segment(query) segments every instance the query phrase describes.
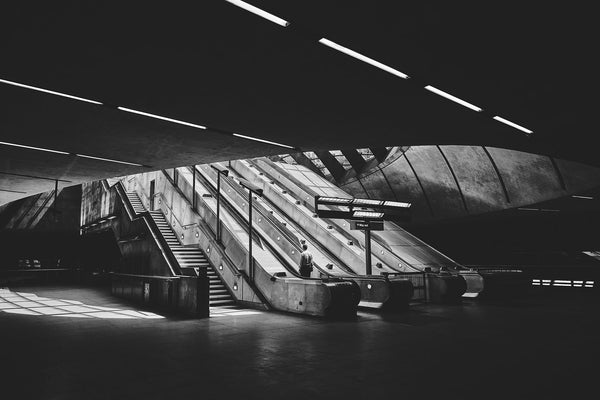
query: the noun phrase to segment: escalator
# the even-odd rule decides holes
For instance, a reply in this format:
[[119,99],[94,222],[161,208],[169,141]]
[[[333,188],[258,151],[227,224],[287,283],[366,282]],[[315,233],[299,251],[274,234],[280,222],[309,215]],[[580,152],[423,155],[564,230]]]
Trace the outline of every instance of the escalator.
[[[333,246],[335,254],[355,272],[364,275],[364,234],[359,231],[351,230],[349,221],[316,218],[313,202],[315,195],[339,197],[350,197],[339,188],[305,168],[300,166],[292,166],[302,173],[293,174],[278,164],[264,158],[249,160],[230,161],[230,167],[244,178],[263,189],[265,198],[284,215],[285,219],[303,228],[319,242],[328,243],[328,247]],[[419,298],[437,302],[456,302],[466,291],[480,292],[482,279],[479,274],[470,272],[463,274],[460,265],[428,246],[394,224],[385,221],[385,231],[372,233],[373,273],[408,278],[414,281],[421,280],[414,289]],[[438,274],[441,265],[450,270],[451,274]],[[348,257],[349,252],[356,254],[361,261]]]
[[[217,275],[214,269],[201,249],[196,246],[186,246],[182,245],[166,219],[162,211],[158,210],[153,210],[148,213],[155,225],[175,262],[174,264],[178,267],[177,272],[181,275],[198,277],[201,268],[205,269],[209,280],[209,306],[227,306],[235,304],[233,298]],[[127,200],[128,200],[136,214],[141,214],[147,211],[137,193],[133,191],[126,191]]]
[[[214,189],[210,183],[194,173],[192,169],[180,168],[159,173],[151,173],[157,189],[154,206],[162,211],[176,236],[184,243],[193,244],[202,248],[211,264],[216,266],[215,271],[235,298],[237,303],[257,307],[262,304],[271,309],[312,315],[332,317],[355,317],[359,298],[359,289],[354,283],[336,278],[301,279],[287,259],[275,250],[260,228],[252,230],[252,263],[249,262],[249,237],[247,220],[244,216],[243,207],[235,202],[222,199],[220,212],[221,238],[216,240],[216,201]],[[139,193],[147,193],[149,176],[132,176],[134,186]]]
[[[355,246],[342,246],[345,241],[344,237],[336,237],[333,232],[325,230],[320,237],[316,238],[309,233],[310,227],[306,224],[296,224],[271,202],[256,198],[253,202],[253,222],[278,254],[287,262],[287,267],[295,276],[299,275],[298,267],[303,243],[309,245],[315,268],[312,273],[311,278],[331,279],[335,277],[353,281],[361,288],[361,306],[389,309],[405,309],[415,292],[413,284],[408,278],[409,274],[401,274],[397,271],[386,266],[382,268],[383,274],[366,276],[357,274],[350,265],[364,272],[364,252]],[[248,219],[246,194],[238,183],[239,176],[235,170],[231,169],[228,179],[221,179],[221,193],[230,203],[235,204],[244,214],[243,218]],[[202,181],[212,187],[216,187],[217,172],[208,165],[197,166],[197,174]],[[423,274],[415,272],[412,277],[418,289],[424,289]]]
[[[463,297],[504,298],[523,294],[522,288],[527,287],[528,277],[520,270],[475,270],[466,268],[433,248],[392,222],[386,221],[384,231],[372,232],[372,248],[386,264],[408,271],[408,267],[427,273],[430,286],[429,295],[434,301],[455,296],[460,290],[460,285],[456,280],[457,276],[466,282]],[[262,181],[262,185],[278,186],[267,191],[271,197],[294,199],[306,208],[307,212],[314,212],[312,201],[315,195],[342,197],[350,197],[343,191],[328,181],[299,166],[273,162],[266,158],[260,158],[247,161],[234,161],[231,166],[244,172],[243,176],[257,184]],[[350,230],[347,221],[337,222],[329,219],[328,223],[360,243],[364,240],[364,235],[357,231]],[[436,274],[441,270],[448,270],[442,274]]]

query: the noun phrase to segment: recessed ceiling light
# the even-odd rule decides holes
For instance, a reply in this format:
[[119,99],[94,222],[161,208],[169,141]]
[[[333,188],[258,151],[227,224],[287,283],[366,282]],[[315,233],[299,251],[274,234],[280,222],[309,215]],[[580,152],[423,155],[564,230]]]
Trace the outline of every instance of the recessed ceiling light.
[[325,38],[321,38],[318,43],[320,43],[364,62],[404,79],[408,79],[409,76],[395,69],[373,59],[363,55],[357,52],[345,47],[338,44]]
[[268,12],[250,4],[240,0],[224,0],[243,9],[252,13],[268,20],[281,26],[286,27],[289,25],[289,22]]
[[477,112],[481,112],[482,110],[481,108],[476,106],[461,99],[441,90],[430,85],[426,86],[425,85],[425,89],[441,96],[457,103]]
[[93,159],[97,160],[110,162],[123,164],[137,166],[143,166],[145,165],[141,164],[129,162],[117,160],[105,158],[92,156],[81,154],[74,154],[77,156],[84,158]]
[[10,85],[41,92],[68,98],[81,101],[98,105],[102,105],[103,103],[96,101],[80,97],[58,92],[41,88],[23,84],[17,82],[1,79],[0,78],[0,83],[4,83]]
[[287,145],[267,140],[253,137],[239,134],[237,133],[233,133],[233,137],[234,136],[250,140],[261,142],[278,146],[286,148],[294,149],[294,147],[292,146]]
[[14,143],[4,142],[0,142],[1,145],[6,145],[16,147],[29,149],[48,152],[60,154],[70,154],[70,153],[62,151],[55,150],[37,147],[18,144]]
[[528,134],[530,134],[534,132],[524,127],[505,119],[499,116],[494,116],[493,119],[498,121],[515,128],[520,130]]
[[148,117],[166,121],[171,122],[178,124],[206,130],[206,126],[191,123],[183,121],[162,116],[145,112],[124,107],[120,106],[116,108],[123,111]]

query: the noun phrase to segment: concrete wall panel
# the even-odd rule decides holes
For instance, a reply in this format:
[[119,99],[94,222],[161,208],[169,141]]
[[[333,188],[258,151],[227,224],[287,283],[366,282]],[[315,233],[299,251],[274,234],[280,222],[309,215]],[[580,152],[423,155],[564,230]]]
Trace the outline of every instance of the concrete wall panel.
[[368,194],[368,197],[376,199],[392,200],[396,200],[395,195],[382,172],[379,168],[375,168],[371,173],[365,175],[360,178],[362,184]]
[[353,180],[341,186],[341,189],[353,196],[361,198],[368,197],[368,194],[367,194],[358,180]]
[[488,150],[495,162],[499,170],[508,192],[513,207],[524,205],[528,205],[542,201],[566,195],[567,194],[561,187],[561,183],[549,157],[511,150],[489,147]]
[[391,186],[393,187],[396,197],[400,201],[404,201],[412,203],[411,212],[414,218],[419,220],[431,217],[431,212],[426,199],[416,178],[405,157],[401,157],[392,163],[382,168],[382,170]]
[[476,146],[441,146],[442,150],[448,161],[458,181],[470,214],[474,214],[492,211],[509,206],[499,178],[489,158],[482,147]]
[[455,181],[447,164],[439,150],[434,146],[421,146],[417,147],[411,147],[410,151],[405,154],[412,165],[422,184],[426,192],[436,217],[440,218],[461,216],[466,214],[462,200]]
[[600,186],[600,168],[592,167],[591,166],[575,162],[565,160],[555,159],[555,161],[561,173],[567,189],[570,193],[575,193]]

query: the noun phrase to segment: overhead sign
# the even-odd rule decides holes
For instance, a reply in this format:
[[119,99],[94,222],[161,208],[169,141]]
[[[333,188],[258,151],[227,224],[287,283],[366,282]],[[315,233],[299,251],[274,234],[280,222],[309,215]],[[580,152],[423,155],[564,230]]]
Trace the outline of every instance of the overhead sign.
[[350,229],[353,230],[363,230],[380,231],[384,230],[383,221],[350,221]]

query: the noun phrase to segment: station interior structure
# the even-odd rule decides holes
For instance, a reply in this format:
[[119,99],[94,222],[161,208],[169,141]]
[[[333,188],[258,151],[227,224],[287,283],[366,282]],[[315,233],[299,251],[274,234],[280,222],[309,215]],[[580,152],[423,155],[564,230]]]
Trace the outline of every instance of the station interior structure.
[[[138,2],[13,3],[2,6],[0,78],[0,341],[4,347],[0,390],[27,398],[51,399],[160,398],[195,395],[210,398],[379,398],[396,395],[461,398],[550,398],[578,396],[593,388],[598,334],[600,182],[593,103],[597,79],[593,12],[573,6],[508,4],[486,5],[335,1],[304,2],[217,0],[189,4]],[[308,276],[300,270],[305,246],[311,254],[313,267]]]

